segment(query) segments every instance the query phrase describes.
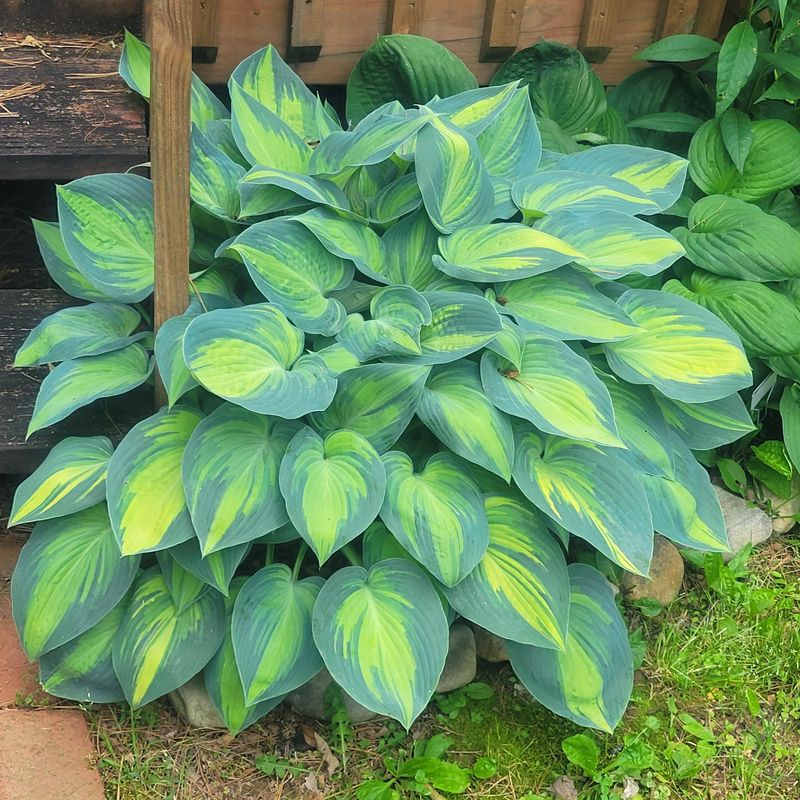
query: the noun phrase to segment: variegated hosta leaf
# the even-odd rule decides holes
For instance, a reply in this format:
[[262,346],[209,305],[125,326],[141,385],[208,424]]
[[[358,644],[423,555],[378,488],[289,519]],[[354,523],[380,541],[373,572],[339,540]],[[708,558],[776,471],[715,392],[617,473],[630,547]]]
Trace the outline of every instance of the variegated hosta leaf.
[[258,290],[306,332],[332,336],[343,326],[346,315],[344,307],[337,301],[328,296],[331,291],[344,288],[353,279],[353,266],[343,259],[330,253],[307,228],[297,222],[283,219],[274,219],[253,225],[238,236],[228,248],[241,256]]
[[503,638],[547,648],[563,649],[566,641],[569,606],[569,580],[565,558],[561,547],[548,531],[538,514],[521,501],[507,495],[489,494],[483,497],[489,524],[489,547],[476,568],[455,587],[443,589],[446,597],[459,614]]
[[40,466],[17,487],[8,524],[12,526],[34,521],[66,516],[90,507],[104,500],[106,495],[105,484],[109,461],[113,451],[111,440],[102,436],[89,437],[67,437],[54,446]]
[[603,345],[610,368],[625,381],[638,384],[651,384],[668,397],[690,403],[718,400],[749,385],[751,381],[751,370],[737,335],[715,316],[689,300],[659,291],[634,289],[626,291],[617,302],[642,329],[624,340]]
[[14,363],[15,367],[37,365],[104,353],[122,348],[136,340],[142,338],[143,334],[131,335],[139,324],[140,316],[136,310],[126,305],[117,303],[93,303],[88,305],[62,309],[48,316],[31,331],[17,352]]
[[460,228],[454,233],[439,238],[440,255],[433,255],[433,262],[440,271],[457,278],[479,282],[506,281],[549,272],[578,258],[581,254],[570,246],[551,235],[524,225],[511,223],[503,225],[481,225]]
[[416,472],[409,456],[399,451],[391,451],[383,456],[386,472],[386,496],[380,512],[381,518],[403,547],[445,585],[454,586],[469,574],[486,552],[489,540],[488,524],[481,495],[475,483],[464,473],[459,461],[448,453],[437,453],[430,458],[421,471]]
[[138,303],[153,291],[154,265],[154,232],[153,191],[151,181],[137,175],[126,173],[87,176],[57,187],[59,220],[65,248],[76,267],[91,285],[116,300]]
[[333,183],[329,181],[283,170],[259,165],[252,168],[240,181],[238,187],[241,203],[241,216],[246,217],[257,216],[316,203],[340,210],[349,210],[349,203],[343,191]]
[[173,556],[171,548],[156,553],[157,560],[165,583],[178,613],[183,611],[194,603],[210,590],[210,585],[183,567]]
[[423,391],[430,368],[425,366],[388,364],[378,363],[347,371],[340,376],[337,390],[333,400],[325,412],[310,414],[310,424],[323,435],[342,429],[350,430],[360,434],[381,454],[395,443],[413,417]]
[[486,349],[494,352],[511,363],[518,371],[521,367],[524,350],[526,332],[508,317],[501,316],[503,330],[490,342],[486,345]]
[[235,545],[218,550],[203,556],[199,541],[195,537],[171,548],[169,552],[175,561],[184,569],[200,580],[216,589],[224,595],[228,596],[230,583],[238,567],[249,551],[251,546],[249,542]]
[[687,403],[676,400],[669,400],[655,392],[656,400],[671,429],[693,450],[709,450],[734,442],[754,430],[752,418],[739,394],[735,393],[718,400],[704,403]]
[[618,211],[628,214],[654,214],[659,210],[658,205],[632,184],[616,178],[600,177],[562,168],[562,160],[556,169],[540,172],[533,176],[520,178],[512,185],[512,197],[518,208],[530,217],[539,217],[562,208],[602,211]]
[[155,339],[155,349],[154,353],[159,375],[165,387],[170,408],[187,392],[198,385],[197,381],[193,378],[185,363],[183,353],[183,344],[184,336],[190,322],[194,319],[194,315],[184,314],[167,319],[158,329]]
[[364,533],[361,544],[362,550],[363,565],[368,569],[380,562],[392,558],[401,558],[406,559],[416,564],[413,558],[400,544],[381,519],[376,519],[367,529]]
[[446,98],[433,98],[426,106],[437,114],[444,114],[454,126],[476,137],[495,121],[509,104],[517,90],[518,82],[511,82],[500,86],[490,86],[467,90]]
[[202,417],[199,411],[188,407],[177,406],[169,410],[164,409],[134,426],[121,442],[110,460],[107,481],[107,493],[110,517],[120,550],[125,555],[165,549],[195,536],[187,507],[181,477],[181,468],[184,451],[190,436]]
[[312,428],[304,427],[294,437],[289,444],[280,466],[280,489],[286,501],[286,509],[293,524],[315,553],[321,565],[335,552],[364,531],[377,515],[383,502],[386,489],[386,475],[381,457],[363,435],[344,429],[330,434],[323,440]]
[[444,118],[430,117],[430,123],[417,134],[415,166],[417,179],[425,208],[434,226],[443,233],[450,233],[464,226],[486,223],[492,219],[494,208],[494,191],[475,138],[469,133],[458,128]]
[[318,357],[312,354],[301,355],[305,338],[303,332],[292,325],[277,307],[266,304],[258,304],[241,308],[210,311],[195,318],[186,329],[183,348],[185,361],[194,378],[211,392],[251,411],[293,419],[329,406],[337,384]]
[[134,585],[134,591],[124,619],[113,644],[113,665],[128,702],[133,708],[137,708],[181,686],[202,669],[216,652],[223,639],[226,621],[223,596],[211,588],[184,611],[178,612],[160,570],[156,565],[141,574]]
[[370,319],[366,320],[359,314],[349,315],[343,328],[336,336],[340,343],[362,363],[377,357],[402,354],[417,355],[421,353],[420,338],[420,328],[431,323],[431,309],[426,299],[410,286],[389,286],[381,289],[373,295],[370,305]]
[[111,299],[106,293],[94,287],[78,270],[66,250],[61,234],[59,223],[31,219],[40,253],[50,276],[67,294],[80,299],[92,301],[107,301]]
[[419,291],[426,289],[431,282],[442,275],[432,264],[432,256],[438,252],[438,232],[431,223],[425,210],[420,208],[391,227],[382,237],[386,281],[393,284],[408,285]]
[[672,235],[645,221],[620,211],[583,209],[570,207],[560,209],[548,215],[537,225],[538,229],[559,238],[581,252],[581,256],[574,260],[578,265],[605,279],[616,279],[632,273],[655,275],[661,273],[685,253],[683,247]]
[[[688,164],[686,159],[660,150],[623,144],[610,144],[599,147],[590,148],[565,156],[559,164],[559,169],[572,170],[596,176],[620,179],[632,184],[657,205],[657,210],[662,211],[672,206],[679,198],[683,190]],[[642,213],[656,213],[653,211],[646,211]]]
[[338,685],[359,703],[376,712],[396,719],[408,728],[430,700],[443,669],[447,653],[448,625],[440,600],[429,579],[420,568],[403,559],[389,559],[373,566],[369,571],[360,567],[348,567],[335,572],[322,589],[313,612],[313,635],[326,666]]
[[427,381],[417,411],[418,416],[437,438],[458,455],[510,481],[514,455],[514,438],[510,419],[490,402],[484,393],[478,364],[465,360],[434,367]]
[[244,691],[236,662],[230,626],[235,602],[247,579],[242,577],[234,580],[230,588],[230,594],[226,599],[225,605],[228,619],[222,644],[204,670],[204,682],[212,703],[232,735],[237,734],[267,714],[281,702],[284,697],[280,696],[249,706],[245,702]]
[[486,350],[481,359],[481,380],[487,396],[496,407],[509,414],[528,420],[543,431],[612,447],[621,447],[609,392],[594,372],[590,363],[559,340],[543,335],[526,333],[520,368],[493,352]]
[[644,491],[636,474],[622,454],[589,443],[553,437],[545,437],[528,427],[520,426],[517,434],[514,480],[526,497],[538,508],[572,533],[588,541],[604,554],[624,568],[637,574],[647,575],[653,547],[653,524]]
[[190,187],[191,199],[210,213],[223,219],[232,220],[238,219],[240,215],[240,204],[238,184],[245,174],[246,170],[206,136],[198,127],[192,126],[190,147]]
[[210,141],[236,163],[247,169],[249,165],[247,161],[238,149],[232,131],[232,123],[229,117],[224,119],[215,119],[208,122],[203,132]]
[[146,382],[153,369],[153,360],[141,345],[134,343],[116,351],[64,361],[49,372],[41,384],[27,431],[28,436],[65,418],[78,409],[100,398],[123,394]]
[[285,524],[288,520],[278,484],[279,467],[288,443],[301,426],[298,422],[274,419],[225,403],[203,420],[194,430],[184,452],[182,472],[187,503],[203,554],[207,556],[213,552],[251,541]]
[[297,581],[285,564],[274,564],[263,568],[248,579],[236,598],[231,624],[231,634],[236,661],[242,681],[245,702],[248,706],[283,695],[307,682],[322,669],[323,664],[312,635],[312,611],[324,582],[319,576]]
[[105,504],[101,503],[66,517],[44,521],[37,525],[21,552],[12,579],[11,590],[13,615],[23,648],[31,660],[71,640],[93,626],[126,594],[135,576],[139,562],[139,557],[121,557],[109,520]]
[[568,635],[565,650],[561,652],[508,641],[507,645],[512,668],[534,698],[555,713],[581,725],[611,733],[619,722],[629,701],[633,686],[633,660],[625,624],[615,603],[611,585],[598,571],[588,565],[575,563],[568,567],[571,585]]
[[[316,359],[322,362],[329,373],[332,377],[336,378],[342,373],[360,366],[362,362],[353,352],[340,342],[336,342],[333,344],[315,351],[314,355]],[[361,316],[359,315],[349,315],[352,316]]]
[[640,330],[620,306],[593,287],[589,280],[578,272],[569,268],[564,268],[552,274],[532,277],[495,285],[496,301],[503,306],[503,311],[512,315],[521,327],[534,332],[547,334],[562,340],[612,341],[627,338]]
[[379,224],[386,224],[402,217],[416,210],[422,203],[422,196],[420,192],[415,173],[411,172],[392,182],[378,192],[371,206],[371,215]]

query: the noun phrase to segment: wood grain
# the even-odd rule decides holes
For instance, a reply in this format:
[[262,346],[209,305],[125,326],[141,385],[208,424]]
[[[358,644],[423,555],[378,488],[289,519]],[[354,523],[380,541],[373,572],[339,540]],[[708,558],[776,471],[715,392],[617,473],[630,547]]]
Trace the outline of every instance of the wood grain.
[[193,60],[202,63],[214,63],[218,50],[218,33],[220,0],[193,0],[192,31],[192,50]]
[[620,0],[586,0],[582,20],[577,46],[590,63],[603,63],[615,45],[617,24],[621,4]]
[[722,20],[726,5],[726,0],[701,0],[698,6],[695,18],[694,33],[712,38],[716,38],[719,33]]
[[319,57],[323,41],[323,15],[324,9],[323,0],[291,0],[289,38],[286,54],[286,60],[292,63],[314,61]]
[[654,40],[677,34],[691,33],[695,27],[695,20],[700,0],[662,0],[659,10],[654,33]]
[[408,34],[419,35],[422,28],[425,6],[425,0],[389,0],[387,14],[387,33],[394,34]]
[[486,9],[479,58],[480,62],[502,62],[512,55],[518,45],[524,9],[524,0],[486,0]]

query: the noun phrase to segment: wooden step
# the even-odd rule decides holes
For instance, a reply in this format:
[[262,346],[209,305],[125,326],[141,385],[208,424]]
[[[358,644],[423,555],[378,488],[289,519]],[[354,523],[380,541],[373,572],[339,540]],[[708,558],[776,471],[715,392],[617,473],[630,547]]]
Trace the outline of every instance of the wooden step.
[[15,352],[30,330],[47,315],[76,302],[60,291],[49,289],[7,289],[0,291],[0,474],[27,474],[37,467],[52,446],[66,436],[106,435],[117,442],[131,426],[152,411],[152,388],[146,386],[129,395],[97,401],[54,426],[37,432],[26,442],[25,435],[40,383],[47,372],[47,367],[27,368],[12,368]]
[[117,73],[120,47],[110,47],[109,40],[46,37],[35,39],[22,33],[0,35],[0,175],[5,179],[34,179],[67,180],[93,173],[123,171],[148,159],[144,105],[140,98],[127,88]]

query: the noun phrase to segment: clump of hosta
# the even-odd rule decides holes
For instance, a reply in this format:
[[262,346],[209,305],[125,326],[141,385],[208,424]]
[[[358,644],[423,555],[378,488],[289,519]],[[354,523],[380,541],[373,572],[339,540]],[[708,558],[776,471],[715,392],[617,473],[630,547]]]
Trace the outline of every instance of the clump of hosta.
[[[507,639],[512,666],[537,701],[584,725],[610,731],[620,719],[632,689],[632,660],[625,629],[606,578],[584,561],[595,552],[634,573],[647,574],[655,530],[685,547],[723,551],[728,546],[720,509],[706,473],[684,442],[690,437],[716,443],[738,437],[748,417],[736,392],[751,381],[739,340],[717,317],[685,297],[635,287],[642,277],[662,272],[684,252],[674,237],[645,221],[679,197],[687,163],[673,155],[629,146],[605,146],[564,156],[543,151],[527,91],[512,84],[470,91],[411,110],[389,102],[348,131],[268,47],[241,63],[230,80],[231,112],[195,81],[192,145],[193,290],[185,313],[167,322],[154,338],[155,357],[170,403],[132,428],[115,448],[104,437],[66,438],[16,493],[13,523],[38,521],[12,581],[14,612],[24,648],[40,662],[45,688],[62,697],[142,705],[203,672],[210,696],[233,732],[252,723],[324,667],[357,702],[409,725],[429,701],[444,666],[450,622],[457,614]],[[141,325],[153,284],[151,184],[134,175],[100,175],[77,180],[59,190],[59,222],[38,226],[43,255],[56,282],[91,303],[50,316],[20,349],[20,366],[60,361],[43,382],[30,430],[53,424],[96,398],[125,392],[149,379],[153,342]],[[120,71],[146,97],[149,53],[129,39]]]

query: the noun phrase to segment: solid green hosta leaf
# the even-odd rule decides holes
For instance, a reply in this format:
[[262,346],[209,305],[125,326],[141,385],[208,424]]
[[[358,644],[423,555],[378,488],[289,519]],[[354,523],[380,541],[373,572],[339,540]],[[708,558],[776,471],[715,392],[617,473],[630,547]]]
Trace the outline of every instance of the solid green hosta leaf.
[[634,57],[639,60],[676,62],[693,61],[707,58],[720,50],[720,44],[711,38],[695,34],[675,34],[660,39],[637,53]]
[[716,81],[716,113],[718,117],[731,106],[748,80],[756,64],[758,48],[758,39],[750,21],[742,20],[732,27],[725,37],[718,55]]
[[204,682],[211,700],[231,734],[235,735],[251,725],[278,705],[284,697],[280,696],[249,706],[245,702],[244,691],[236,662],[230,626],[235,601],[245,582],[246,578],[237,578],[231,585],[230,595],[226,599],[225,603],[228,620],[222,644],[204,670]]
[[415,166],[417,179],[425,208],[434,226],[443,233],[450,233],[464,226],[486,223],[492,219],[494,207],[494,191],[475,138],[470,134],[459,129],[443,118],[432,117],[430,122],[417,135]]
[[440,600],[429,579],[419,567],[403,559],[389,559],[373,566],[369,571],[360,567],[347,567],[336,572],[321,590],[313,615],[313,635],[326,666],[338,685],[353,698],[373,711],[392,717],[408,728],[425,707],[432,696],[442,671],[447,653],[448,625]]
[[362,435],[379,453],[385,452],[397,440],[413,417],[421,397],[430,368],[425,366],[385,364],[378,363],[347,371],[341,375],[335,397],[326,411],[310,415],[310,424],[323,435],[342,429],[350,430]]
[[370,305],[370,319],[366,320],[359,314],[349,315],[344,326],[336,337],[361,363],[380,356],[403,354],[417,355],[421,353],[420,338],[420,327],[431,323],[431,309],[426,299],[415,290],[407,286],[389,286],[381,289],[373,295]]
[[589,443],[544,436],[529,428],[520,425],[516,442],[514,480],[526,497],[538,508],[570,532],[588,541],[604,554],[627,570],[642,575],[647,574],[652,553],[652,521],[646,498],[637,476],[622,454]]
[[186,330],[193,319],[195,315],[184,314],[167,319],[159,328],[156,334],[154,353],[159,375],[164,385],[167,395],[169,408],[171,407],[187,392],[198,385],[197,381],[193,378],[185,363],[183,353],[183,343]]
[[569,579],[562,549],[546,528],[538,514],[516,498],[500,494],[487,494],[483,500],[489,523],[489,547],[476,568],[455,587],[443,589],[446,597],[459,614],[504,638],[541,647],[562,649],[566,641],[569,606]]
[[482,87],[468,90],[447,98],[436,97],[426,103],[426,107],[438,114],[444,114],[453,125],[465,132],[477,137],[493,123],[509,104],[518,87],[518,82],[513,82],[498,87],[494,86]]
[[600,293],[586,277],[576,271],[566,268],[558,272],[495,285],[496,300],[503,308],[504,312],[513,315],[520,327],[539,333],[544,333],[562,340],[611,341],[628,338],[640,329],[615,302]]
[[[612,178],[625,181],[638,189],[662,211],[674,204],[682,194],[688,165],[686,160],[673,154],[650,148],[621,144],[611,144],[583,150],[566,156],[558,163],[558,170],[571,170],[604,178]],[[641,213],[654,213],[651,209]]]
[[753,376],[737,335],[710,312],[685,298],[654,290],[630,289],[618,299],[618,303],[643,330],[624,340],[605,343],[603,347],[610,367],[621,378],[634,384],[651,384],[668,397],[686,402],[703,402],[717,400],[750,385]]
[[127,610],[127,597],[123,599],[97,623],[74,639],[40,656],[39,661],[40,682],[48,694],[82,703],[113,703],[125,701],[125,696],[114,671],[112,660],[112,645]]
[[391,451],[383,456],[386,472],[386,496],[380,514],[382,520],[404,548],[446,586],[454,586],[470,573],[486,552],[489,536],[487,519],[478,487],[463,470],[459,461],[449,453],[437,453],[429,459],[422,470],[416,472],[409,456],[399,451]]
[[628,129],[639,129],[669,133],[693,133],[703,124],[703,120],[688,114],[680,112],[658,112],[653,114],[648,114],[625,123]]
[[229,586],[236,570],[251,548],[249,542],[225,548],[203,556],[199,541],[195,538],[187,540],[179,545],[170,548],[169,552],[177,564],[203,582],[216,589],[224,595],[229,595]]
[[291,172],[303,173],[307,171],[313,152],[300,136],[276,114],[241,88],[235,79],[231,78],[228,83],[231,101],[232,132],[238,149],[251,165],[267,166]]
[[558,238],[580,251],[581,255],[575,258],[575,263],[604,279],[616,279],[632,273],[655,275],[664,271],[684,254],[684,249],[672,235],[641,219],[619,211],[594,211],[590,209],[563,208],[547,216],[537,225],[538,229]]
[[196,317],[190,324],[184,337],[184,357],[189,370],[197,381],[215,394],[251,411],[293,419],[329,406],[337,384],[318,357],[312,354],[302,355],[305,336],[290,323],[277,307],[265,303],[234,309],[218,309]]
[[11,586],[13,616],[24,649],[30,660],[69,641],[93,626],[125,595],[133,580],[139,563],[139,557],[121,558],[104,503],[92,507],[66,517],[44,521],[37,525],[21,552],[13,574]]
[[364,437],[352,431],[342,430],[330,434],[323,440],[312,428],[304,427],[294,437],[289,444],[280,466],[280,489],[286,501],[286,510],[294,526],[316,554],[321,566],[334,553],[365,530],[377,515],[382,505],[386,488],[386,475],[380,456]]
[[435,97],[446,97],[477,87],[476,79],[462,61],[444,46],[428,38],[405,34],[380,36],[363,54],[353,69],[347,84],[347,119],[355,124],[386,102],[397,99],[407,108],[427,102]]
[[154,229],[153,190],[151,181],[140,176],[126,173],[87,176],[57,187],[59,221],[65,248],[76,268],[92,286],[112,298],[125,302],[139,302],[153,291],[154,267]]
[[195,534],[187,507],[181,477],[181,468],[184,450],[192,433],[202,417],[199,411],[188,407],[177,406],[169,410],[164,409],[134,426],[121,442],[110,461],[107,480],[107,493],[110,518],[122,553],[126,555],[164,549],[192,538]]
[[676,228],[672,232],[685,249],[687,257],[693,264],[717,275],[763,282],[778,281],[800,277],[800,233],[781,219],[745,201],[720,195],[701,198],[692,208],[685,227]]
[[687,403],[676,400],[669,400],[658,394],[656,398],[663,414],[671,429],[693,450],[710,450],[735,441],[754,430],[753,422],[746,407],[738,392],[718,400],[702,403]]
[[297,581],[285,564],[274,564],[263,568],[248,579],[237,596],[231,622],[231,634],[236,661],[242,681],[245,703],[249,705],[283,695],[307,682],[322,669],[323,664],[312,635],[312,611],[324,582],[319,576]]
[[613,447],[621,447],[609,393],[588,362],[560,341],[545,335],[526,333],[519,369],[496,352],[486,351],[481,358],[481,380],[486,394],[493,404],[506,413],[529,420],[540,430]]
[[47,374],[39,389],[27,432],[28,436],[65,418],[78,409],[100,398],[124,394],[145,382],[152,372],[153,362],[146,350],[140,345],[135,343],[111,352],[64,361]]
[[392,226],[382,237],[385,275],[388,282],[410,286],[421,292],[442,274],[433,266],[432,256],[438,252],[438,231],[431,223],[424,209],[419,209]]
[[461,228],[451,235],[439,237],[439,248],[442,255],[433,255],[433,263],[438,269],[452,277],[479,282],[503,281],[535,275],[556,269],[580,257],[581,253],[554,236],[521,224],[510,223],[503,225],[481,225]]
[[240,206],[239,193],[237,188],[239,180],[245,175],[246,170],[215,144],[197,127],[193,125],[190,143],[190,187],[191,199],[210,213],[223,219],[236,220],[240,214]]
[[779,407],[783,431],[784,444],[789,457],[795,469],[799,469],[800,459],[800,390],[796,384],[787,386],[782,393]]
[[602,83],[579,51],[571,47],[552,41],[543,40],[532,46],[519,51],[503,64],[491,80],[492,86],[519,79],[528,89],[537,116],[549,118],[554,121],[569,134],[578,134],[588,130],[606,108],[605,92]]
[[265,166],[255,166],[241,178],[238,187],[241,203],[241,216],[246,217],[268,214],[287,209],[316,203],[322,205],[341,210],[349,210],[349,203],[343,191],[333,183],[326,180]]
[[493,405],[483,391],[478,364],[466,360],[434,367],[427,381],[416,414],[440,441],[457,454],[510,481],[514,452],[513,434],[510,419]]
[[124,620],[113,644],[113,666],[130,705],[137,708],[181,686],[202,669],[216,652],[223,639],[226,620],[223,596],[212,589],[208,590],[195,602],[183,611],[178,612],[159,568],[154,566],[139,576],[134,586],[134,591]]
[[278,484],[279,467],[288,443],[300,427],[298,423],[255,414],[235,405],[224,403],[196,426],[186,447],[182,468],[183,482],[189,513],[204,555],[250,541],[283,525],[288,519]]
[[532,176],[519,179],[512,186],[512,199],[520,210],[533,217],[539,217],[565,207],[572,209],[599,211],[617,211],[629,214],[653,214],[659,211],[658,205],[632,184],[617,178],[593,175],[563,169],[559,168],[538,173]]
[[748,201],[755,201],[800,183],[800,134],[794,126],[781,119],[755,120],[751,125],[751,142],[740,170],[726,148],[726,139],[721,123],[711,119],[699,129],[692,140],[689,151],[691,177],[695,184],[707,194],[723,194]]
[[[760,283],[726,278],[696,270],[684,279],[684,283],[674,280],[667,281],[663,288],[697,303],[712,312],[732,328],[739,336],[748,354],[765,358],[784,355],[788,356],[800,352],[800,311],[788,297]],[[780,325],[775,325],[776,320],[780,320]]]
[[416,210],[422,203],[422,196],[420,192],[415,173],[410,172],[397,179],[380,190],[374,199],[371,209],[372,217],[381,224],[386,224]]
[[730,107],[719,119],[719,130],[725,148],[736,168],[739,173],[743,173],[745,164],[753,142],[753,135],[752,122],[746,113]]
[[105,484],[108,465],[113,449],[110,439],[102,436],[89,437],[68,437],[56,444],[39,467],[19,485],[16,491],[8,524],[12,526],[34,521],[66,516],[95,505],[105,499]]
[[57,285],[61,287],[67,294],[77,298],[92,301],[106,301],[111,299],[106,293],[94,287],[78,270],[66,250],[61,234],[59,223],[31,219],[39,250],[48,273]]
[[565,649],[561,652],[512,642],[507,643],[512,668],[534,698],[555,713],[581,725],[611,733],[619,722],[629,701],[633,686],[633,660],[625,624],[615,603],[611,585],[598,571],[588,565],[575,563],[568,568],[571,586],[568,636]]
[[140,322],[140,315],[136,310],[126,305],[117,303],[93,303],[88,305],[62,309],[48,316],[31,331],[17,352],[14,362],[15,367],[35,365],[100,354],[120,349],[140,338],[142,334],[130,336]]
[[346,312],[341,303],[329,297],[329,292],[346,287],[353,278],[353,266],[346,261],[330,253],[307,228],[295,221],[274,219],[253,225],[240,234],[229,247],[242,257],[250,275],[259,291],[305,331],[325,335],[334,335],[344,323]]

